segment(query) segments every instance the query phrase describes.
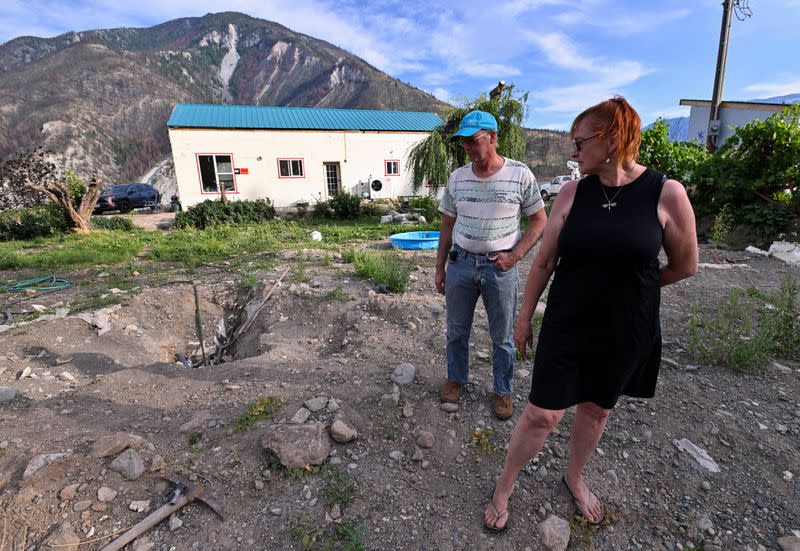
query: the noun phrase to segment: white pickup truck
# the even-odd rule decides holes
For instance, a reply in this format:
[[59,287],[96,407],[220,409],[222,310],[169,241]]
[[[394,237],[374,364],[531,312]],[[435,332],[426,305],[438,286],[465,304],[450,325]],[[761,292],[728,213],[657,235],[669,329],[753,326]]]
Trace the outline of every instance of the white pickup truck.
[[544,201],[548,200],[549,198],[558,194],[563,184],[574,179],[571,175],[564,175],[560,176],[557,176],[549,183],[540,184],[540,193]]

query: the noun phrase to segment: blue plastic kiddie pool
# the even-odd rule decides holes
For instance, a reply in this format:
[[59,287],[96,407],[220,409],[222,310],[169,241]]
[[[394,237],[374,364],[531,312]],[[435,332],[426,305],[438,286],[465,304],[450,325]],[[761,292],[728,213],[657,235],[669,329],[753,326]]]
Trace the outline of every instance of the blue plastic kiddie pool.
[[440,232],[436,231],[418,231],[416,232],[407,232],[391,235],[389,238],[393,246],[399,249],[410,250],[437,249]]

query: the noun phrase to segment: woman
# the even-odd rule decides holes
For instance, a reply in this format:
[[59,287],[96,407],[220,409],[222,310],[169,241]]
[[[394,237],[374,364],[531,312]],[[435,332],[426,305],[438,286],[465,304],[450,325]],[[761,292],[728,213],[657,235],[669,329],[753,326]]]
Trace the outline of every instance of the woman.
[[[641,118],[623,97],[615,97],[581,112],[571,127],[572,154],[586,178],[565,184],[555,200],[544,233],[542,244],[531,267],[514,333],[515,346],[523,354],[532,344],[531,318],[550,276],[555,272],[536,349],[529,401],[514,429],[503,470],[484,515],[484,525],[492,531],[504,530],[509,520],[508,503],[517,474],[542,447],[547,436],[570,406],[577,405],[570,433],[569,459],[563,481],[572,495],[579,515],[587,522],[600,523],[605,509],[587,486],[583,476],[584,467],[600,439],[608,417],[620,396],[653,397],[660,363],[661,341],[659,314],[660,288],[696,273],[698,258],[694,213],[682,184],[636,162],[641,138]],[[663,245],[668,261],[661,267],[657,258]]]

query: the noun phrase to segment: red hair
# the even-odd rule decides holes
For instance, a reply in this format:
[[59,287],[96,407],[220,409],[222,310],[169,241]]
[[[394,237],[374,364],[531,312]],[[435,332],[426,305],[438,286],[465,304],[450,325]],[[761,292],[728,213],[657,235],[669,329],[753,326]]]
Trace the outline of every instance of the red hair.
[[617,96],[588,108],[576,117],[572,125],[570,133],[573,138],[577,126],[584,120],[588,118],[597,134],[601,136],[613,136],[619,145],[614,155],[616,159],[622,162],[635,162],[638,157],[641,140],[641,120],[635,109],[621,96]]

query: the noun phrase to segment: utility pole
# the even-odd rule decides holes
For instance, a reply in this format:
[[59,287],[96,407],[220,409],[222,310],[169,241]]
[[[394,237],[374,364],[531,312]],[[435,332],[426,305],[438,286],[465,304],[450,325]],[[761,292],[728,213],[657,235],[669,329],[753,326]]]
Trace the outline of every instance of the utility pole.
[[719,115],[722,90],[724,81],[726,60],[727,56],[734,0],[723,0],[722,4],[723,8],[723,14],[720,34],[718,55],[708,128],[707,135],[707,148],[712,154],[717,148],[717,141],[721,128]]

